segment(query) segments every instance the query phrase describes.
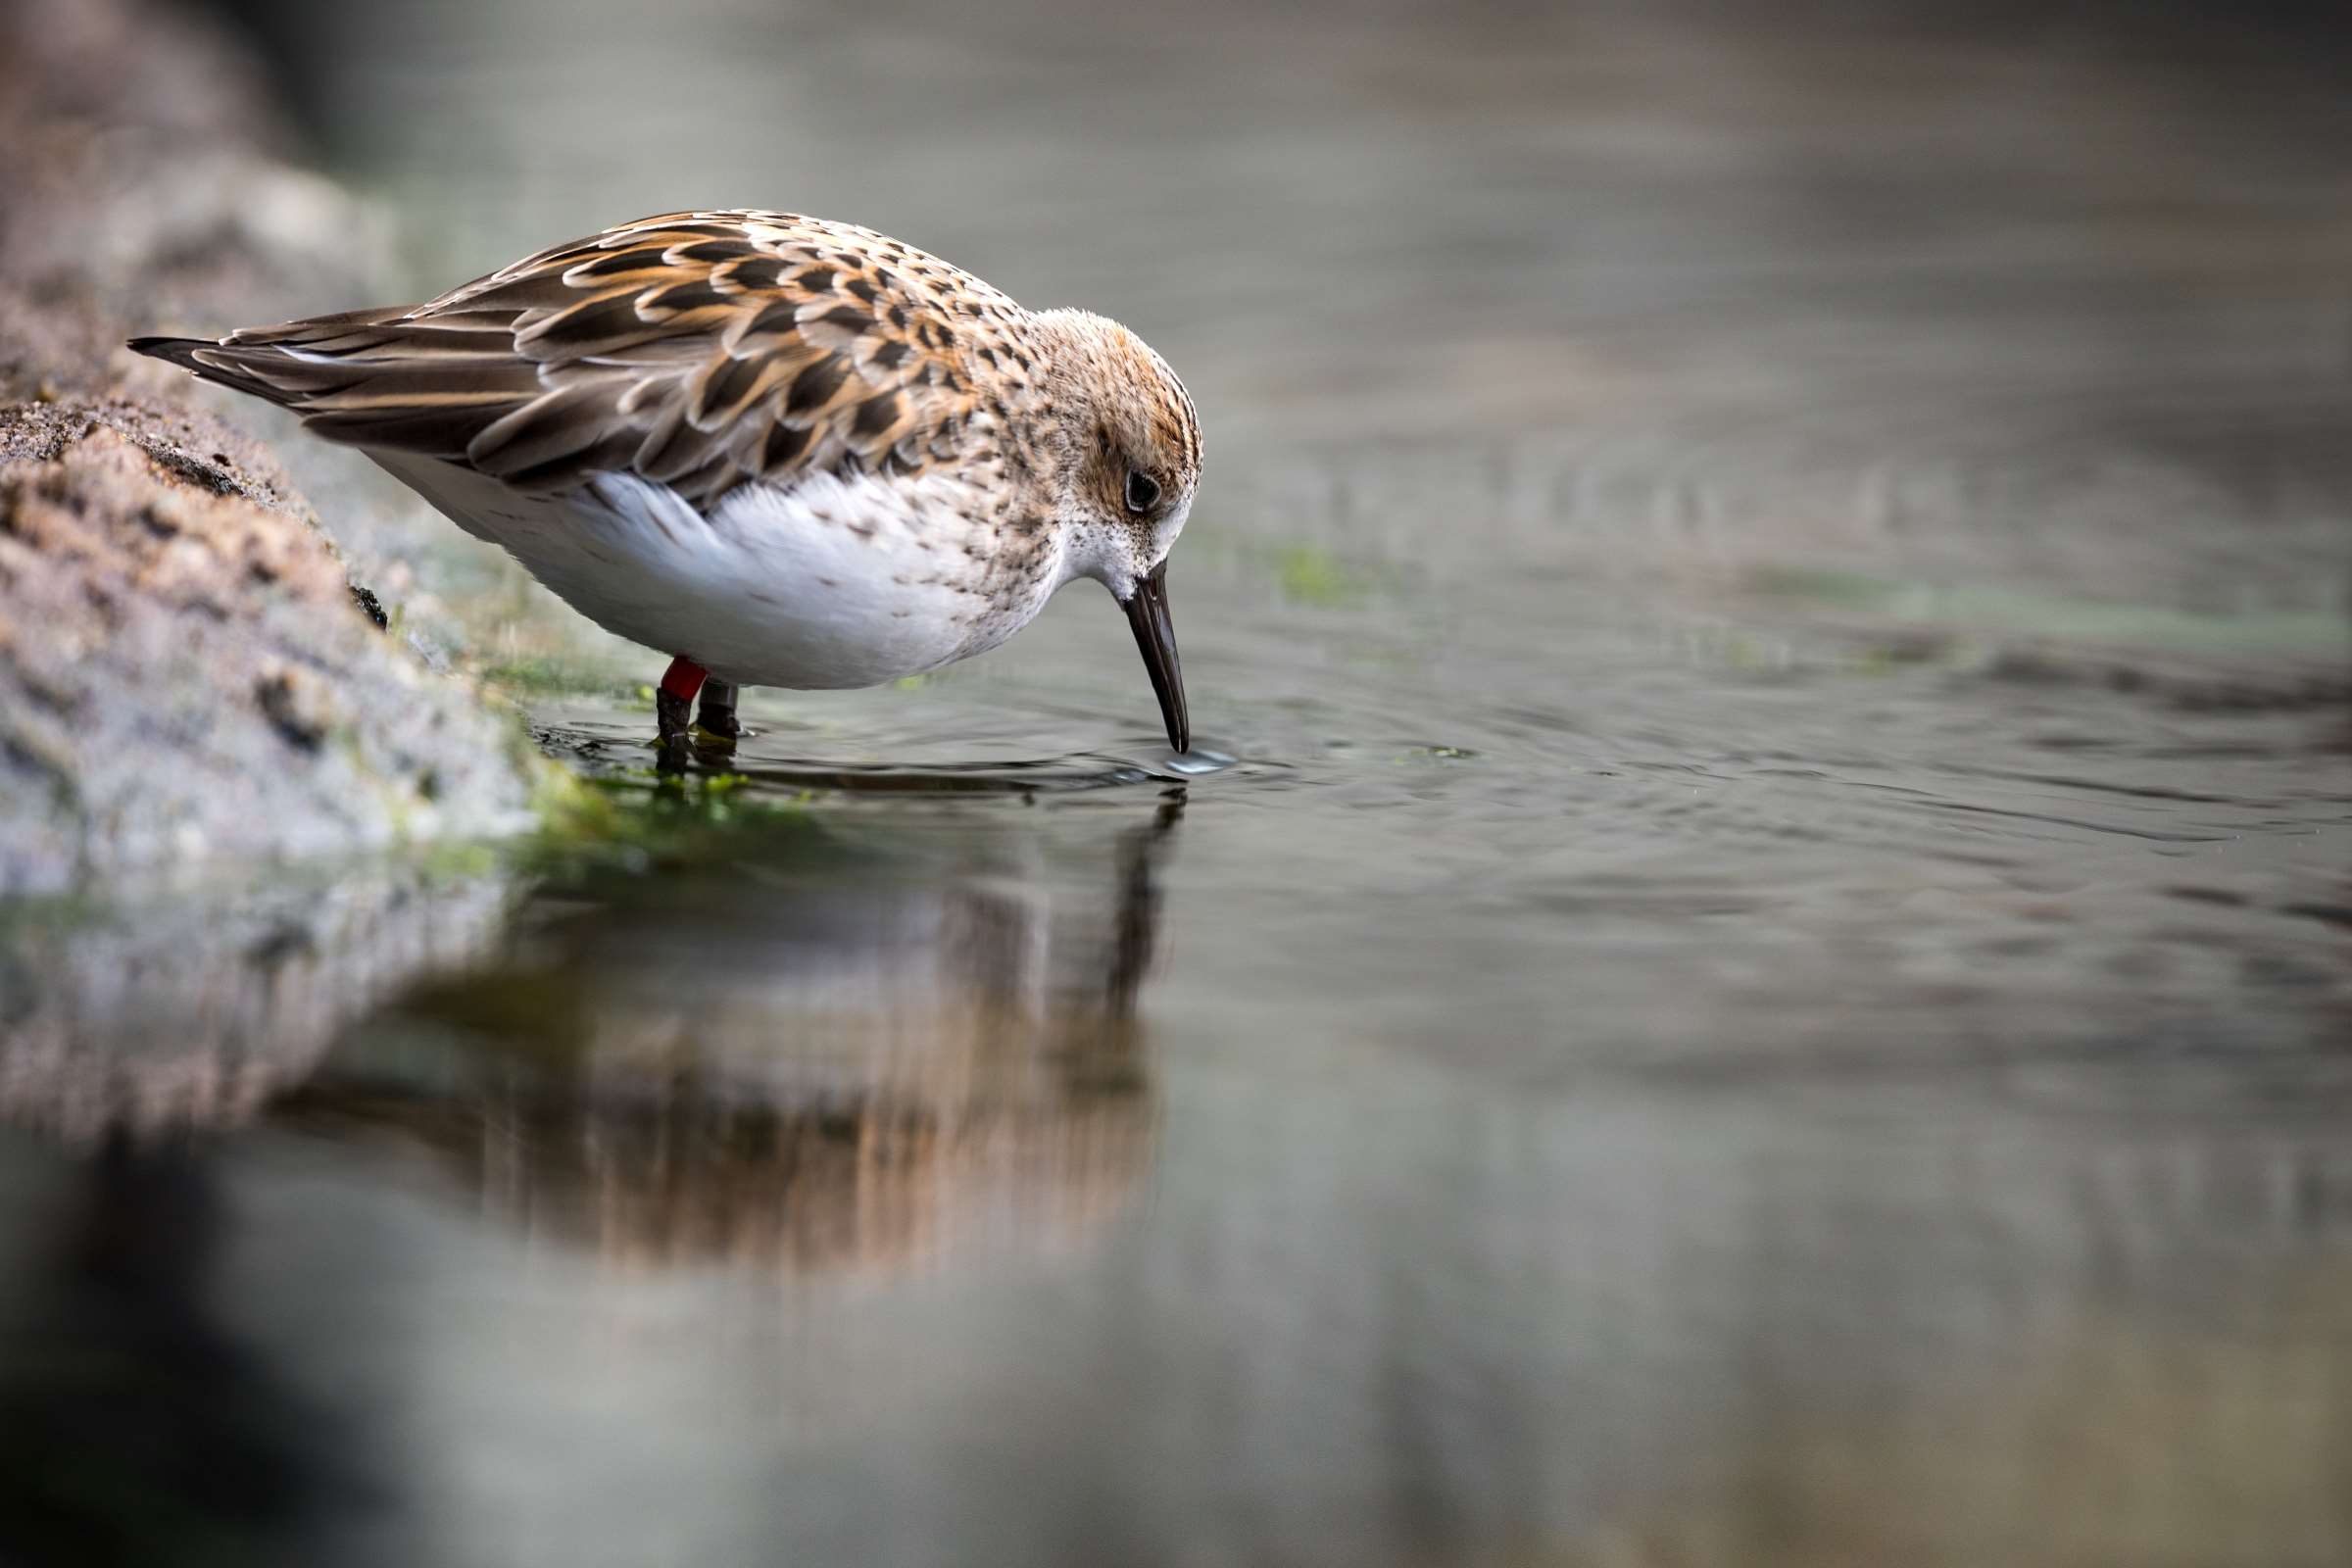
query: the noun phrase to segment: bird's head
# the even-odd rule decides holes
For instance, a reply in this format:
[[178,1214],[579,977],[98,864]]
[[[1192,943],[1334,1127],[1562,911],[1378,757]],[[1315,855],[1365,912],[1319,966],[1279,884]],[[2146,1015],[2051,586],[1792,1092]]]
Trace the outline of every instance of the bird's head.
[[1063,581],[1089,576],[1105,584],[1127,613],[1161,707],[1171,745],[1180,753],[1189,747],[1189,721],[1166,592],[1167,559],[1189,516],[1202,467],[1198,414],[1180,379],[1159,356],[1124,325],[1080,311],[1043,312],[1036,319],[1047,348],[1042,379],[1060,438],[1054,456],[1058,520],[1064,532]]

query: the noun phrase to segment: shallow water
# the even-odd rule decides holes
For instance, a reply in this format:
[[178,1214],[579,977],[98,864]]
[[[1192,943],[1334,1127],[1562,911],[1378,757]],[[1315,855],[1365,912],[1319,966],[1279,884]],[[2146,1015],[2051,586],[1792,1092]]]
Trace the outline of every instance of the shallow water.
[[531,710],[549,749],[597,780],[605,827],[514,857],[142,894],[135,908],[11,924],[0,1172],[0,1526],[114,1519],[129,1561],[198,1540],[313,1562],[2334,1563],[2352,1555],[2352,678],[2346,671],[2352,143],[2336,55],[2283,11],[2224,24],[2141,10],[2058,24],[1816,6],[1769,26],[1668,9],[1099,21],[1076,11],[783,13],[746,0],[689,0],[651,27],[623,8],[261,8],[344,171],[400,205],[429,285],[603,220],[696,201],[787,204],[903,232],[1036,303],[1078,299],[1131,321],[1184,370],[1207,418],[1211,475],[1171,579],[1204,770],[1175,767],[1119,617],[1083,586],[999,654],[897,689],[746,697],[753,737],[683,783],[656,781],[632,686],[659,662],[580,639]]

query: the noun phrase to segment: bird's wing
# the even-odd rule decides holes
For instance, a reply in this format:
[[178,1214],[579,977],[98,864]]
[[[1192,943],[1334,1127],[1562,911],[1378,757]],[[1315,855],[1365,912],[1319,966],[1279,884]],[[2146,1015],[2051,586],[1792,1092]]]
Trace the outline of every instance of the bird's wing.
[[627,471],[670,486],[700,505],[750,479],[780,481],[817,471],[918,471],[954,457],[976,404],[974,367],[1029,368],[1023,312],[1004,295],[946,263],[871,230],[762,211],[709,211],[653,217],[534,255],[416,308],[368,311],[236,332],[215,344],[180,339],[146,349],[296,411],[316,433],[343,443],[456,462],[533,493],[563,492],[600,471]]

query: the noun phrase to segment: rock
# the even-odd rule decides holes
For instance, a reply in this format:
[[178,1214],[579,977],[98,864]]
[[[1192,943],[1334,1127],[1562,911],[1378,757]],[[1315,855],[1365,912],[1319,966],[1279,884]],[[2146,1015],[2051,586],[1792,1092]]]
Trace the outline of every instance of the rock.
[[486,709],[466,685],[432,674],[372,625],[316,521],[261,447],[204,416],[118,401],[0,408],[0,893],[60,891],[100,875],[210,855],[286,857],[505,832],[525,823],[535,763],[511,716]]
[[[196,18],[130,0],[18,0],[0,24],[0,894],[59,890],[114,873],[210,855],[290,857],[496,832],[523,823],[537,766],[514,721],[381,634],[382,611],[359,589],[287,472],[265,447],[211,414],[192,379],[122,348],[128,334],[159,327],[212,330],[387,297],[384,224],[361,201],[291,162],[266,75],[221,33]],[[364,489],[320,466],[305,468],[377,561],[399,557]],[[283,430],[287,423],[257,408],[236,416]]]

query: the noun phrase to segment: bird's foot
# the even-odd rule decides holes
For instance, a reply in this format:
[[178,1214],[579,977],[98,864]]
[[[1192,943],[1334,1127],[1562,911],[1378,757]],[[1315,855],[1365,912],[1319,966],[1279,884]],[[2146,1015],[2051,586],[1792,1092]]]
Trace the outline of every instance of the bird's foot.
[[658,690],[656,694],[658,769],[664,773],[682,772],[692,759],[691,705],[665,690]]
[[725,749],[731,750],[734,742],[740,738],[742,730],[736,711],[738,688],[732,683],[712,678],[706,681],[702,690],[697,726],[715,741],[725,743]]
[[706,672],[688,660],[674,659],[656,692],[658,771],[666,774],[683,773],[693,759],[691,731],[694,697],[705,685]]

